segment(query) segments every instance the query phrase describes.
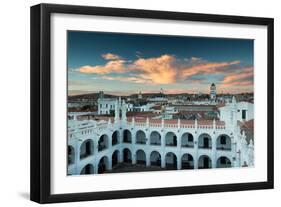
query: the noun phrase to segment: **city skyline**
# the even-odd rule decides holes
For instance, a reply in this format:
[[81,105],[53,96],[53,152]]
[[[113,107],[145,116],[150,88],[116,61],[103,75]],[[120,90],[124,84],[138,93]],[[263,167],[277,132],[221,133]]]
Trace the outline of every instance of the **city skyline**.
[[210,84],[214,82],[217,86],[218,93],[236,93],[253,92],[253,40],[216,38],[173,36],[113,33],[68,31],[68,91],[69,95],[74,95],[92,93],[103,91],[108,94],[117,95],[124,95],[135,94],[141,91],[144,93],[152,93],[159,92],[162,87],[164,92],[169,94],[186,93],[208,93]]

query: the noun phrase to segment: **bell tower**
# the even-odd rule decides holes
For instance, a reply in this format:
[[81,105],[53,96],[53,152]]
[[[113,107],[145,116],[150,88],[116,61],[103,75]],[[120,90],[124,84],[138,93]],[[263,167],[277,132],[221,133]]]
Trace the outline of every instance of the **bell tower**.
[[212,83],[210,87],[210,96],[211,100],[215,100],[216,98],[216,87],[214,83]]

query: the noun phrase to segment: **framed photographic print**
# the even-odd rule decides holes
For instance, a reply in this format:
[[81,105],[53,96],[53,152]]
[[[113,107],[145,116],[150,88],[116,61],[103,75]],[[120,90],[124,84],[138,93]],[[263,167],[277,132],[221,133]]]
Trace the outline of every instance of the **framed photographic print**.
[[42,203],[94,200],[201,193],[273,188],[273,18],[231,16],[112,8],[43,4],[31,7],[31,200]]

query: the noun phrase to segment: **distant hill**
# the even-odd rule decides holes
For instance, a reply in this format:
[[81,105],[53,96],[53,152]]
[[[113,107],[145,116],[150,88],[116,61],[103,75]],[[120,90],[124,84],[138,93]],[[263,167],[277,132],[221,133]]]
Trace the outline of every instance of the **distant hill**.
[[[85,99],[97,100],[99,97],[99,93],[90,93],[88,94],[83,94],[68,96],[69,101],[70,100]],[[117,98],[118,96],[111,95],[107,94],[104,94],[104,97],[107,98]]]

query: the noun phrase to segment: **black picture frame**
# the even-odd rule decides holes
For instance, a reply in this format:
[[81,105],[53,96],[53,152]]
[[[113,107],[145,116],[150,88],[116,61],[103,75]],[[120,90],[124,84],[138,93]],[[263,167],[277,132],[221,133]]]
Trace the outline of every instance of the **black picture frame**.
[[[272,189],[274,186],[274,143],[273,139],[274,127],[274,95],[274,83],[273,60],[274,32],[274,20],[269,18],[221,15],[186,13],[161,11],[143,10],[112,8],[81,6],[46,4],[40,4],[31,7],[31,34],[30,38],[31,46],[31,138],[31,144],[30,159],[31,163],[30,186],[30,199],[35,202],[42,203],[81,201],[111,199],[157,196],[203,193],[234,191],[265,189]],[[197,22],[222,23],[257,25],[262,25],[267,26],[267,57],[268,61],[267,70],[268,78],[267,83],[267,92],[268,116],[267,125],[268,129],[267,133],[267,182],[255,182],[232,184],[206,185],[202,186],[177,187],[146,189],[80,193],[68,194],[51,194],[51,177],[50,173],[51,167],[50,156],[51,142],[50,144],[51,116],[51,94],[50,51],[50,34],[51,30],[50,15],[54,13],[59,13],[123,17],[144,18],[170,20],[191,21]]]

